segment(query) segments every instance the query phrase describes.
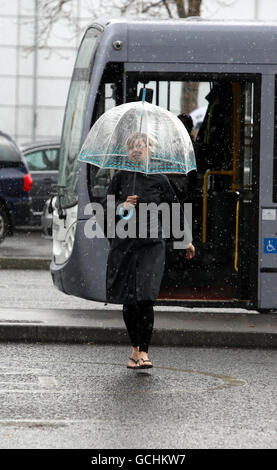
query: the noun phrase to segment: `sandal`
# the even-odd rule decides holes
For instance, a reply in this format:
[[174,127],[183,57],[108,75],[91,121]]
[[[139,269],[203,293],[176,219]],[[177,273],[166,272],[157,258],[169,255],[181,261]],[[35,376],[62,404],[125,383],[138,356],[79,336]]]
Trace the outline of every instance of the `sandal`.
[[[139,367],[137,366],[131,366],[127,365],[127,368],[132,369],[136,369]],[[136,364],[137,364],[139,360],[136,360],[131,357],[129,359],[135,363]]]
[[153,368],[153,364],[151,363],[150,359],[143,360],[145,359],[141,358],[137,361],[143,361],[144,363],[146,362],[150,362],[150,364],[146,365],[148,364],[143,364],[138,366],[139,369]]

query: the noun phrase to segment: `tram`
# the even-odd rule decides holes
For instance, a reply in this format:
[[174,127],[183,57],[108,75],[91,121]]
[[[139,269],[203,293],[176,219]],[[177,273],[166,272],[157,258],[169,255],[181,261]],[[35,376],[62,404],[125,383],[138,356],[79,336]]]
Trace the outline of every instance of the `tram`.
[[186,262],[183,250],[172,250],[172,240],[167,240],[166,268],[157,303],[161,305],[238,307],[265,311],[277,309],[277,114],[276,110],[277,44],[277,23],[191,20],[147,21],[108,20],[91,24],[86,30],[77,55],[65,111],[61,147],[58,188],[58,194],[53,205],[53,256],[50,269],[55,286],[65,293],[87,299],[105,302],[106,264],[110,242],[104,237],[88,237],[86,227],[98,224],[89,205],[104,197],[112,175],[110,170],[99,172],[97,167],[78,161],[79,151],[92,125],[106,110],[123,103],[138,100],[141,88],[146,87],[149,91],[147,99],[179,115],[183,101],[192,90],[201,97],[201,106],[205,105],[207,110],[194,143],[198,171],[193,179],[186,176],[171,179],[181,203],[188,202],[192,204],[193,240],[196,250],[195,258]]

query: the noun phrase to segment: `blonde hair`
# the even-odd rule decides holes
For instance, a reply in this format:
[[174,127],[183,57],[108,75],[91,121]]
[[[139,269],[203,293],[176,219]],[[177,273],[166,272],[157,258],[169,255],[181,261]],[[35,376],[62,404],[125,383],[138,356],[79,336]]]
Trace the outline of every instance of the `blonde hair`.
[[155,144],[154,140],[145,133],[136,132],[132,134],[131,134],[126,141],[126,144],[127,150],[130,150],[134,145],[136,141],[142,140],[147,147],[147,143],[148,145],[148,147],[151,153],[154,151]]

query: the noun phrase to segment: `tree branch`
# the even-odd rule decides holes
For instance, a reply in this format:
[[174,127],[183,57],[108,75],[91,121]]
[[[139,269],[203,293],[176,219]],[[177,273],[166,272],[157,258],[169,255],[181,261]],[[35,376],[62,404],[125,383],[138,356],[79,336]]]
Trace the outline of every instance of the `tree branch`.
[[[103,14],[108,17],[116,8],[121,16],[128,16],[130,18],[149,18],[153,16],[156,18],[185,18],[189,16],[200,16],[201,0],[102,0],[97,11],[93,0],[87,0],[87,7],[92,19]],[[74,4],[73,0],[38,0],[39,16],[39,48],[47,48],[49,39],[52,33],[55,24],[64,19],[72,29],[79,33],[78,26],[79,24],[72,12]],[[219,2],[233,2],[236,0],[216,0]]]
[[163,4],[164,4],[164,1],[162,0],[160,0],[154,3],[149,3],[149,4],[144,6],[141,11],[143,12],[141,13],[147,13],[150,9],[154,8],[152,9],[159,7]]
[[162,2],[164,5],[167,11],[170,18],[173,18],[173,16],[169,7],[168,2],[167,0],[163,0]]

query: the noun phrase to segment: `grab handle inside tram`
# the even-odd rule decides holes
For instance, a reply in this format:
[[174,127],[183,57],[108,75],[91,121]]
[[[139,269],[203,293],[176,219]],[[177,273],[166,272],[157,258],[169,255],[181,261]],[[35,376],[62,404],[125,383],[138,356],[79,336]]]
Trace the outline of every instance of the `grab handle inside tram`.
[[233,170],[207,170],[205,173],[204,177],[203,188],[203,211],[202,232],[202,243],[206,243],[207,233],[207,203],[208,183],[208,177],[211,175],[223,175],[232,176],[233,174]]

